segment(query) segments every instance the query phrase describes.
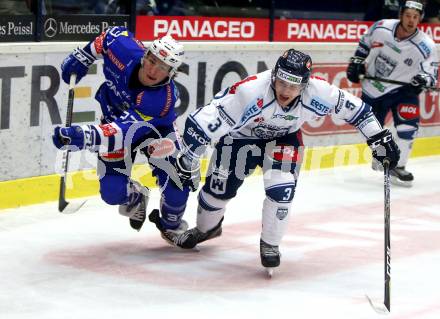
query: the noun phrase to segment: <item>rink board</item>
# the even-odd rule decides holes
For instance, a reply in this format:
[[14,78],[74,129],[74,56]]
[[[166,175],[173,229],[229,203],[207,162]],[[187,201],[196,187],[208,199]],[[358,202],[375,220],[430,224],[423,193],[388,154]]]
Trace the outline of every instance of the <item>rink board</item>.
[[[0,44],[0,72],[2,76],[2,96],[0,108],[0,148],[2,152],[0,159],[0,208],[14,207],[57,199],[61,166],[61,154],[53,145],[50,137],[55,125],[61,125],[65,122],[68,86],[60,79],[60,65],[65,56],[75,47],[84,43],[30,43],[12,44]],[[199,43],[185,42],[185,63],[176,80],[181,94],[181,102],[176,109],[178,114],[177,125],[181,129],[188,114],[196,108],[207,104],[218,91],[249,75],[271,68],[282,51],[291,47],[308,52],[314,60],[313,73],[354,94],[360,95],[360,87],[347,81],[345,71],[348,60],[355,50],[355,44],[264,42],[246,43]],[[365,146],[363,137],[351,126],[330,116],[303,126],[304,144],[315,149],[307,151],[303,169],[330,167],[346,161],[353,163],[364,163],[368,161],[369,151]],[[421,94],[421,106],[420,110],[421,124],[418,141],[415,146],[413,156],[439,155],[438,139],[440,135],[440,104],[438,91]],[[94,94],[103,80],[102,71],[102,62],[98,61],[75,89],[76,94],[73,118],[75,124],[85,124],[97,122],[100,116],[99,104],[94,100]],[[97,194],[97,183],[94,170],[96,166],[96,155],[89,152],[71,153],[70,169],[75,186],[67,191],[70,198]],[[145,166],[138,167],[140,177],[147,174]],[[348,153],[346,145],[357,145]],[[145,177],[145,182],[152,184],[151,178]],[[145,158],[139,158],[138,163],[144,162]]]
[[[0,182],[0,209],[11,208],[57,200],[59,192],[60,175],[54,174],[53,175],[34,177],[9,181]],[[301,170],[310,170],[360,164],[364,164],[371,161],[371,152],[366,144],[352,144],[352,145],[306,148]],[[95,170],[84,170],[70,173],[67,182],[67,196],[70,198],[77,198],[97,195],[99,190],[99,185]],[[436,155],[440,155],[440,137],[429,137],[415,139],[414,147],[411,156],[412,158]],[[146,165],[138,164],[133,170],[132,177],[151,188],[156,187],[155,181]],[[205,158],[202,163],[202,172],[206,172],[207,161]],[[261,174],[258,170],[254,173]]]

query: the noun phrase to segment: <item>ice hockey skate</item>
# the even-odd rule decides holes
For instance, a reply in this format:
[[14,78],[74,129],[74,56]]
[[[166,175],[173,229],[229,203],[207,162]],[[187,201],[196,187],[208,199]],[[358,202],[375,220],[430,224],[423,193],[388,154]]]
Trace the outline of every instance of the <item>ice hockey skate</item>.
[[260,240],[260,252],[261,262],[263,266],[266,270],[269,277],[272,277],[275,268],[279,266],[280,262],[281,254],[280,254],[278,246],[273,246],[269,244],[268,244],[261,239]]
[[195,248],[197,244],[205,241],[211,239],[221,236],[222,232],[222,226],[223,217],[218,224],[212,229],[206,232],[206,233],[201,231],[196,227],[186,231],[180,235],[177,239],[176,245],[184,249],[191,249]]
[[406,168],[404,167],[397,167],[391,170],[390,171],[390,182],[394,185],[405,187],[412,187],[412,183],[414,179],[413,174],[404,169]]
[[160,222],[160,217],[159,210],[157,209],[153,209],[149,215],[149,220],[156,225],[157,229],[161,232],[161,237],[172,246],[177,246],[181,247],[178,244],[179,236],[183,234],[187,229],[188,225],[186,221],[182,219],[180,224],[178,228],[174,229],[168,229],[164,228]]
[[[414,179],[413,174],[407,171],[406,171],[404,166],[400,167],[397,167],[391,170],[390,171],[390,182],[394,185],[405,187],[411,187]],[[376,171],[379,171],[383,172],[383,166],[378,161],[373,159],[372,164],[372,169]]]
[[129,217],[130,226],[135,230],[140,231],[145,221],[146,217],[146,209],[149,199],[149,194],[150,190],[139,183],[135,181],[130,181],[129,190],[129,199],[128,203],[119,206],[119,214]]

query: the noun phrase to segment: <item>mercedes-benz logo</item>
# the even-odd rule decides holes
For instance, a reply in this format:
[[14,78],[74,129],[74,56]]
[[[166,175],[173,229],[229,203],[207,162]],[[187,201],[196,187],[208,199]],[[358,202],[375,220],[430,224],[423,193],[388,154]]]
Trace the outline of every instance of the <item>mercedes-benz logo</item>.
[[57,22],[54,18],[50,18],[46,20],[44,24],[45,35],[49,38],[50,38],[54,37],[57,33]]

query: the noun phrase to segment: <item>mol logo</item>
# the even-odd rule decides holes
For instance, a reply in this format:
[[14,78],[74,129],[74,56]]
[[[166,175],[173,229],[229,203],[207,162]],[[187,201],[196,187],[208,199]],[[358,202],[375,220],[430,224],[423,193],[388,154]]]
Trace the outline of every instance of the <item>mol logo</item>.
[[419,117],[419,108],[417,105],[411,104],[400,104],[398,107],[398,114],[400,118],[404,120],[408,120],[415,119]]

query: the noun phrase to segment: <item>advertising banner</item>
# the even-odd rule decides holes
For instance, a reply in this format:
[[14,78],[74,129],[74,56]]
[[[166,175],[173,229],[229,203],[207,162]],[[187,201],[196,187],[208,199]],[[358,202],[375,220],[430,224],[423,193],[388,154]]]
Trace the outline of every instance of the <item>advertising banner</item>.
[[[191,40],[198,41],[203,40],[234,41],[269,41],[269,30],[270,20],[262,18],[253,18],[209,17],[177,16],[136,16],[136,36],[141,40],[151,41],[158,37],[168,34],[180,40]],[[357,43],[362,36],[374,22],[368,21],[319,20],[275,19],[274,26],[274,41],[293,42],[322,42]],[[435,42],[440,43],[440,24],[421,24],[420,29],[427,33]]]
[[35,37],[34,35],[35,31],[35,17],[32,15],[18,15],[10,16],[0,15],[0,42],[34,41]]
[[269,37],[269,19],[245,18],[217,17],[202,17],[180,16],[137,16],[136,25],[136,37],[140,40],[153,40],[158,37],[168,34],[180,40],[210,40],[233,41],[268,41]]
[[[51,135],[55,126],[65,122],[68,87],[60,78],[60,64],[70,51],[57,48],[57,52],[32,53],[28,50],[20,51],[28,53],[0,53],[0,79],[2,83],[0,101],[0,148],[2,152],[0,159],[0,181],[35,176],[52,174],[60,170],[55,164],[58,154],[52,143]],[[242,50],[233,45],[226,49],[221,45],[209,50],[209,54],[195,45],[192,50],[189,44],[185,49],[185,63],[176,79],[180,94],[181,100],[176,109],[178,116],[177,124],[182,130],[185,119],[190,112],[208,103],[217,92],[250,75],[272,68],[282,51],[271,47],[249,50],[241,43]],[[348,59],[355,46],[350,46],[343,50],[328,51],[328,46],[321,50],[315,46],[311,51],[304,46],[298,48],[312,55],[314,61],[313,74],[355,94],[360,96],[360,87],[347,81],[345,70]],[[310,122],[303,127],[305,144],[309,146],[360,143],[365,141],[353,127],[330,117]],[[104,79],[102,72],[102,60],[98,60],[77,86],[74,104],[74,124],[97,123],[101,115],[100,107],[93,96]],[[440,135],[440,105],[438,92],[429,92],[421,95],[421,128],[419,136],[427,136]],[[86,151],[72,153],[70,170],[90,168],[96,166],[96,154]]]
[[[360,38],[371,26],[374,22],[366,21],[348,21],[326,20],[288,20],[275,20],[275,24],[274,41],[314,42],[358,42]],[[437,43],[440,43],[440,24],[422,24],[418,27],[425,32]]]
[[368,29],[372,24],[372,22],[358,21],[314,20],[275,20],[275,24],[274,41],[314,42],[318,41],[329,42],[358,42],[360,38]]
[[110,26],[119,25],[128,27],[129,19],[129,15],[67,15],[63,16],[45,16],[43,19],[43,41],[89,41],[98,35]]

